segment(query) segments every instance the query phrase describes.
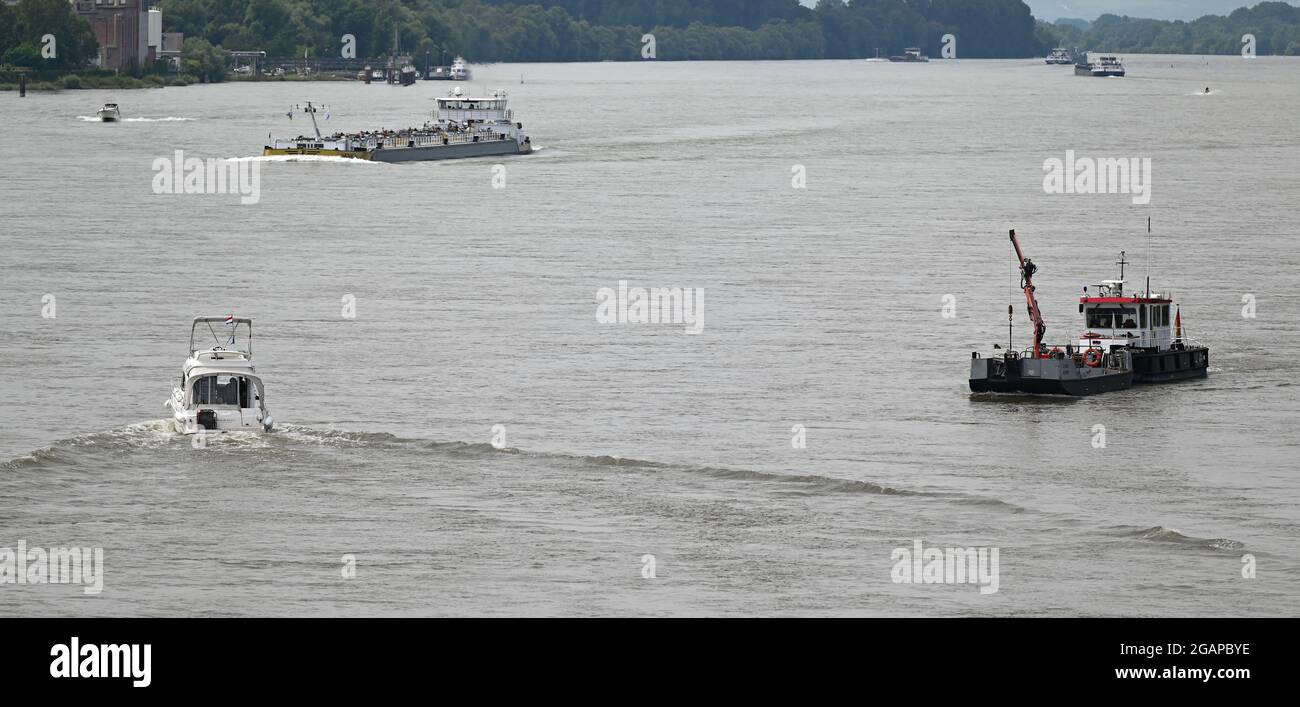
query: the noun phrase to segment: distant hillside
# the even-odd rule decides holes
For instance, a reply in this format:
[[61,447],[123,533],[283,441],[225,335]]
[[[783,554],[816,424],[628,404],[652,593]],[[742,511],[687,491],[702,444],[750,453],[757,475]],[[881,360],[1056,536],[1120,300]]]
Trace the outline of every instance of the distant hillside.
[[1101,16],[1084,30],[1058,22],[1052,26],[1039,25],[1057,39],[1058,44],[1113,52],[1187,54],[1239,54],[1243,45],[1241,39],[1246,33],[1256,37],[1255,52],[1260,55],[1300,55],[1300,8],[1281,2],[1263,2],[1251,8],[1238,9],[1227,16],[1209,15],[1190,22],[1153,20],[1118,16],[1110,14]]

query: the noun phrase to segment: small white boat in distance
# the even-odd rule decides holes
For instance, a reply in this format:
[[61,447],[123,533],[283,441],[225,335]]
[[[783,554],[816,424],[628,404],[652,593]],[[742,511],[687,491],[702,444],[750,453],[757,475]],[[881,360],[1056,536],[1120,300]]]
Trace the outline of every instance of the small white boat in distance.
[[[261,429],[268,432],[273,429],[273,419],[266,407],[262,380],[256,374],[252,358],[252,323],[250,318],[218,317],[197,317],[193,320],[188,357],[183,366],[179,382],[164,406],[173,412],[172,422],[177,432],[185,435],[222,431]],[[209,334],[213,338],[210,345],[206,341]]]
[[468,81],[471,77],[471,73],[463,57],[456,56],[450,70],[450,76],[451,80],[460,81]]
[[118,122],[120,119],[120,111],[117,103],[106,103],[103,107],[96,112],[96,116],[103,122]]
[[1073,54],[1068,50],[1064,48],[1054,48],[1046,58],[1045,63],[1049,65],[1071,65],[1076,63]]

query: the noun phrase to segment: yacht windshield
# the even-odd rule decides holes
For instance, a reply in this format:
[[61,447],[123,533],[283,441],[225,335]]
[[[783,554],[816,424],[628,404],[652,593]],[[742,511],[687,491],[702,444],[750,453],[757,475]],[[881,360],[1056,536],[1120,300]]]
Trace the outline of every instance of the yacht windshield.
[[230,374],[219,374],[198,378],[193,385],[193,403],[199,405],[227,405],[245,408],[252,407],[249,403],[249,382],[247,378]]

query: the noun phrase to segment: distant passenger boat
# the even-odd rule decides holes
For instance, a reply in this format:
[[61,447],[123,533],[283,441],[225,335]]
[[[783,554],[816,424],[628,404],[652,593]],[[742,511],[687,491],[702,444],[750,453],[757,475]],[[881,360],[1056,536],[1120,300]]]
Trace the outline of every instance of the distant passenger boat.
[[1072,54],[1069,50],[1062,48],[1054,48],[1046,58],[1045,63],[1051,65],[1067,65],[1074,64],[1075,60]]
[[903,55],[899,56],[890,56],[888,60],[892,62],[907,63],[928,62],[929,58],[923,54],[921,48],[906,48]]
[[117,103],[106,103],[103,107],[96,112],[96,116],[103,122],[118,122],[120,119],[120,111]]
[[1116,56],[1099,56],[1093,61],[1085,54],[1085,58],[1075,65],[1075,74],[1083,76],[1106,77],[1122,77],[1126,75],[1125,68]]
[[470,80],[471,74],[469,69],[463,57],[457,56],[454,61],[450,69],[450,74],[451,80],[464,81]]

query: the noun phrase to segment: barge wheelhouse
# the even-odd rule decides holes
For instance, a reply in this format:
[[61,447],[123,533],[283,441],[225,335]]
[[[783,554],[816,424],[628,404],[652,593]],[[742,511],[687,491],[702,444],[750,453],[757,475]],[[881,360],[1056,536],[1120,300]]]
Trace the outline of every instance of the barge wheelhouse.
[[1086,290],[1079,302],[1079,312],[1083,314],[1087,331],[1079,336],[1078,345],[1082,348],[1097,347],[1107,351],[1123,348],[1131,352],[1134,365],[1134,380],[1138,383],[1153,383],[1207,377],[1209,358],[1208,348],[1184,338],[1181,323],[1181,313],[1166,294],[1141,292],[1126,295],[1123,280],[1107,280],[1095,286],[1097,295],[1091,297]]

